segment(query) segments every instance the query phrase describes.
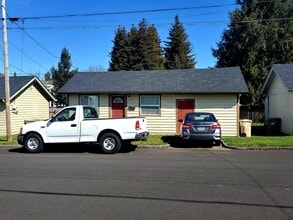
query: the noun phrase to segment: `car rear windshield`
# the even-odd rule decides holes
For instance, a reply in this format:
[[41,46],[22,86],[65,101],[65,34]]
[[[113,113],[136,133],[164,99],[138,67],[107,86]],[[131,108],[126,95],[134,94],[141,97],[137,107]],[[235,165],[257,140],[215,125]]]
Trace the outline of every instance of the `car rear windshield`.
[[207,113],[197,113],[199,114],[194,114],[186,115],[185,121],[206,121],[211,122],[216,121],[215,116],[213,114]]

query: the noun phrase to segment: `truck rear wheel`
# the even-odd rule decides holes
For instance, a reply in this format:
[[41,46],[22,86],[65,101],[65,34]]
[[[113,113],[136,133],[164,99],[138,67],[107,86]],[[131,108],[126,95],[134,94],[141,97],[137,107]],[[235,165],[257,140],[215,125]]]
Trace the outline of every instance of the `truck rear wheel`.
[[38,153],[42,151],[43,151],[44,147],[43,146],[43,142],[39,135],[35,134],[31,133],[33,134],[28,134],[25,138],[24,142],[24,146],[27,151],[31,153]]
[[115,134],[111,133],[106,133],[100,138],[99,143],[100,147],[103,153],[110,154],[111,154],[115,153],[119,151],[121,147],[121,141],[119,137]]

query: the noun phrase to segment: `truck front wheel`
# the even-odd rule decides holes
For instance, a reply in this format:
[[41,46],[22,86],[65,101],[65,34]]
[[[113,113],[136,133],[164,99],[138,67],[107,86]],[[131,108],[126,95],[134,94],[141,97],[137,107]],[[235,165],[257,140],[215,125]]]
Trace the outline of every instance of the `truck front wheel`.
[[27,151],[31,153],[38,153],[42,151],[43,151],[43,142],[39,135],[35,134],[32,133],[27,135],[24,140],[24,146]]
[[121,142],[120,138],[116,135],[112,133],[106,133],[100,138],[99,143],[100,147],[103,153],[110,154],[111,154],[115,153],[119,151],[121,147]]

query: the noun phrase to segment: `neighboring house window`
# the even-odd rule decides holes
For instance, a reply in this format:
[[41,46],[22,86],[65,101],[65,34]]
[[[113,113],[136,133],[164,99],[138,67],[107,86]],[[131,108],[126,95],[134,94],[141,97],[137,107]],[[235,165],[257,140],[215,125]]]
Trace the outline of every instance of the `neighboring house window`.
[[98,109],[98,96],[86,95],[81,95],[80,98],[80,104],[83,105],[88,105],[94,107],[96,109]]
[[140,102],[141,114],[152,115],[159,115],[160,111],[160,96],[158,95],[141,95],[140,98]]

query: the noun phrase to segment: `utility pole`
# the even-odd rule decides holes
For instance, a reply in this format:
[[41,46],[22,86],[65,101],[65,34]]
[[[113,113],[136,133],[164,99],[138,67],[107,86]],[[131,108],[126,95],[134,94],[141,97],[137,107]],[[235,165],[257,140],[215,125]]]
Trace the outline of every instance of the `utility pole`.
[[5,96],[6,116],[6,133],[7,141],[10,142],[11,142],[12,138],[11,133],[11,123],[10,104],[10,94],[9,77],[9,73],[8,54],[7,33],[6,18],[6,7],[5,0],[2,0],[2,24],[3,42],[3,46],[4,64],[4,68],[5,88]]

